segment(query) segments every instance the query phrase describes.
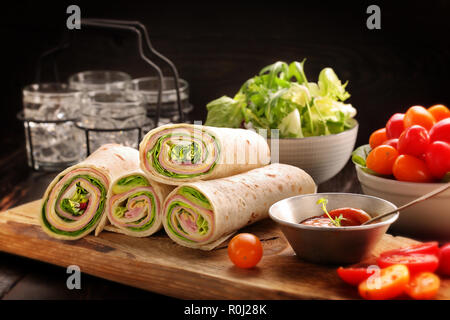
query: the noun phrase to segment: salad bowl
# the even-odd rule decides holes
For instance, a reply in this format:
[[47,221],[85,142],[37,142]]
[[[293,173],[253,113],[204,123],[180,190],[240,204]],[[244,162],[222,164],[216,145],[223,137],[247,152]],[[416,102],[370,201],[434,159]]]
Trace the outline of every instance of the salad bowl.
[[304,69],[305,59],[301,62],[295,61],[289,63],[278,61],[265,67],[255,76],[246,81],[234,97],[223,96],[207,104],[208,113],[205,125],[209,126],[243,128],[253,130],[266,137],[270,137],[271,154],[272,162],[278,162],[293,165],[303,169],[319,184],[333,177],[343,168],[349,159],[356,140],[358,129],[358,124],[355,118],[357,111],[351,104],[345,102],[350,96],[346,89],[348,82],[342,83],[332,68],[328,67],[321,69],[316,83],[307,79]]
[[314,180],[316,184],[320,184],[330,179],[342,170],[350,158],[356,142],[359,125],[357,121],[353,119],[354,123],[353,127],[340,133],[328,135],[299,138],[293,138],[269,139],[268,142],[271,149],[271,154],[272,162],[278,162],[291,165],[296,166],[306,171]]

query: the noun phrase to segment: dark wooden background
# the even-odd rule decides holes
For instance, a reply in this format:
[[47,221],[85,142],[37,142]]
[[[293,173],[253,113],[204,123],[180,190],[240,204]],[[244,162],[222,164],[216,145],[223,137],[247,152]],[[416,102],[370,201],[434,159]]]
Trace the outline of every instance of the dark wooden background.
[[[217,1],[201,2],[193,1],[178,3],[170,1],[130,1],[77,1],[73,2],[25,1],[10,2],[1,8],[0,30],[2,73],[0,143],[0,210],[40,196],[45,186],[45,179],[29,171],[26,165],[23,126],[16,118],[16,114],[21,108],[21,89],[34,81],[37,58],[44,51],[56,45],[65,31],[66,9],[69,4],[79,4],[83,17],[115,18],[141,21],[149,28],[151,40],[156,48],[175,62],[182,77],[189,82],[195,119],[205,119],[205,103],[224,94],[233,95],[245,80],[256,74],[261,68],[277,60],[292,61],[307,58],[306,72],[310,79],[316,80],[321,68],[332,66],[342,81],[349,80],[348,90],[352,95],[349,100],[358,110],[357,118],[361,124],[357,144],[364,144],[372,131],[384,125],[390,114],[417,104],[427,106],[438,103],[449,104],[449,63],[450,1],[294,1],[247,2]],[[63,79],[78,71],[93,69],[114,69],[126,71],[134,77],[153,75],[152,70],[139,58],[134,34],[84,28],[74,32],[73,46],[59,56],[57,61]],[[7,292],[13,297],[37,297],[24,293],[48,289],[50,297],[54,298],[63,282],[53,286],[46,279],[58,269],[58,277],[66,277],[63,270],[0,254],[0,297]],[[357,191],[352,166],[347,166],[346,171],[322,187],[322,191]],[[110,284],[92,278],[92,292],[87,291],[83,297],[108,297],[117,297],[124,288],[119,286],[114,292]],[[381,8],[381,30],[368,30],[366,26],[366,10],[369,4],[378,4]],[[51,65],[44,65],[43,80],[52,81]],[[17,281],[28,278],[22,290],[17,289]],[[77,297],[64,291],[63,297]],[[129,296],[142,295],[133,291]]]

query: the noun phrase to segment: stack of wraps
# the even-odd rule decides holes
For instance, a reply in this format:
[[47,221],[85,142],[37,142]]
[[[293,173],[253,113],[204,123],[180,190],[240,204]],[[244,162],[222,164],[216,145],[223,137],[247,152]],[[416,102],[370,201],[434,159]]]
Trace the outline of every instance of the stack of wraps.
[[150,178],[164,184],[177,185],[187,182],[216,179],[242,173],[265,165],[270,162],[270,151],[266,140],[256,132],[242,129],[220,128],[187,124],[169,124],[151,130],[144,138],[140,144],[140,157],[142,170],[148,174]]
[[45,232],[55,238],[71,240],[79,239],[94,230],[97,236],[103,229],[137,237],[148,237],[163,227],[171,239],[183,246],[210,251],[239,229],[267,217],[269,208],[273,203],[291,196],[316,192],[316,186],[312,178],[300,168],[282,164],[270,164],[270,151],[265,139],[253,131],[241,129],[219,128],[187,124],[164,125],[152,130],[141,141],[139,150],[114,144],[104,145],[82,162],[63,171],[49,185],[43,198],[40,222]]
[[[149,181],[139,169],[139,154],[135,149],[114,144],[107,144],[98,149],[82,162],[63,171],[50,183],[43,197],[42,208],[40,215],[40,222],[44,231],[51,236],[59,239],[70,240],[76,240],[88,234],[95,229],[97,235],[105,225],[109,216],[114,227],[109,226],[110,230],[117,231],[136,236],[146,236],[160,229],[162,224],[160,212],[164,198],[171,189]],[[108,210],[112,213],[105,214]],[[119,210],[119,214],[113,214]]]

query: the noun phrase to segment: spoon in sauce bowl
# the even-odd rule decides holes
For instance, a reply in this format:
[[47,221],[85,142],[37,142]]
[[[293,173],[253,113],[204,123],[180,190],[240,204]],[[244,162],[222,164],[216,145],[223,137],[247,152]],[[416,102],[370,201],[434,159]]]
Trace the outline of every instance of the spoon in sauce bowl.
[[445,191],[450,188],[450,183],[447,183],[442,186],[418,198],[394,210],[382,214],[370,219],[370,220],[366,221],[360,225],[367,225],[372,223],[373,222],[400,211],[428,199]]

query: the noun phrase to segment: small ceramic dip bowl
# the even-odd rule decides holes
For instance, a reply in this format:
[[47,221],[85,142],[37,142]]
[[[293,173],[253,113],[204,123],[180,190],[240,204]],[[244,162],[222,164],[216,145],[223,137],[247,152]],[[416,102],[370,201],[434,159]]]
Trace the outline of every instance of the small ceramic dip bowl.
[[316,203],[319,199],[324,198],[328,199],[327,207],[328,211],[335,209],[349,207],[363,210],[372,217],[396,209],[395,205],[385,200],[376,197],[358,194],[342,193],[321,193],[296,196],[282,200],[272,205],[269,210],[269,215],[279,226],[298,257],[311,262],[325,264],[352,264],[362,260],[368,256],[392,223],[396,221],[399,216],[398,212],[375,223],[363,226],[327,227],[312,226],[300,224],[305,219],[323,214],[322,206]]

